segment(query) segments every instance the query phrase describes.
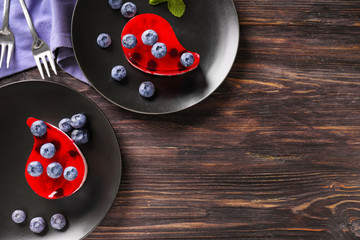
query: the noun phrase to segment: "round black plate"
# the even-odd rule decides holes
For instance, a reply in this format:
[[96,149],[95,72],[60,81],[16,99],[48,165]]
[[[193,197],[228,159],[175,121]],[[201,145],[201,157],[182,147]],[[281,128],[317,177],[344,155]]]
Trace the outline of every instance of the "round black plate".
[[[128,20],[123,17],[120,12],[109,8],[108,1],[90,0],[79,0],[74,11],[72,26],[72,38],[75,55],[81,69],[94,88],[106,98],[112,102],[126,109],[140,113],[153,114],[161,114],[179,111],[194,105],[209,96],[224,81],[232,66],[238,49],[239,37],[239,27],[237,13],[233,1],[229,0],[206,0],[186,1],[186,11],[182,18],[175,17],[168,11],[166,3],[151,7],[148,0],[131,0],[137,5],[138,14],[147,13],[154,13],[163,17],[171,24],[180,43],[187,49],[199,53],[201,57],[201,61],[199,67],[193,71],[176,77],[167,77],[155,76],[141,72],[130,65],[123,54],[121,46],[121,32]],[[143,99],[138,92],[139,85],[146,80],[153,81],[157,91],[155,96],[149,100]],[[120,64],[126,67],[128,74],[127,79],[121,84],[111,79],[111,71],[112,67]],[[103,32],[109,33],[112,38],[112,45],[105,50],[98,47],[96,41],[97,36]]]
[[[83,95],[65,86],[45,81],[23,81],[0,87],[0,110],[1,114],[0,121],[1,130],[0,139],[0,187],[1,191],[0,198],[0,239],[39,239],[39,235],[31,232],[28,226],[32,217],[43,216],[48,226],[44,233],[40,235],[42,239],[57,239],[62,240],[81,239],[91,232],[102,220],[109,210],[117,194],[120,182],[121,170],[121,156],[116,136],[109,122],[96,105]],[[26,182],[24,173],[26,163],[32,149],[33,138],[26,123],[27,117],[34,117],[56,125],[62,118],[71,116],[81,111],[87,115],[89,122],[87,126],[91,135],[91,141],[79,147],[87,160],[88,168],[88,176],[83,186],[74,194],[65,198],[54,200],[45,199],[35,194]],[[50,217],[54,214],[59,212],[64,214],[69,222],[64,231],[58,231],[50,228]],[[16,209],[23,209],[28,216],[24,224],[17,224],[12,221],[11,214]]]

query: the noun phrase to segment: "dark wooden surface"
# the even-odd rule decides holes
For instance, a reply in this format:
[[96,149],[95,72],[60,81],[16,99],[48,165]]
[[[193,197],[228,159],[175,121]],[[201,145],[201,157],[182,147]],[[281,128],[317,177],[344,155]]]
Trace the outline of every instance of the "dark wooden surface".
[[[141,115],[124,110],[109,103],[90,87],[74,79],[63,72],[49,80],[66,84],[83,93],[95,102],[109,118],[117,134],[123,158],[123,173],[118,195],[110,211],[103,221],[86,239],[315,239],[356,239],[360,236],[360,2],[333,0],[324,1],[276,0],[235,0],[241,27],[241,39],[238,54],[233,68],[225,81],[214,94],[196,106],[178,113],[160,116]],[[37,70],[33,69],[1,80],[0,85],[19,80],[39,77]]]

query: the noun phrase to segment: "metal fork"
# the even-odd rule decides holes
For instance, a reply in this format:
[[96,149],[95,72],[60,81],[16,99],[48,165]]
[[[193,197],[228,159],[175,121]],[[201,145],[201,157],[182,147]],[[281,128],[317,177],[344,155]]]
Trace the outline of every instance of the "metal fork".
[[48,45],[42,40],[41,40],[36,32],[25,2],[24,0],[19,0],[26,19],[28,25],[32,34],[33,39],[32,48],[32,52],[37,66],[41,76],[44,80],[44,76],[40,60],[41,60],[46,70],[48,77],[50,77],[50,74],[46,59],[47,58],[50,64],[52,69],[57,76],[56,66],[55,68],[55,66],[54,57]]
[[8,69],[11,57],[13,52],[15,40],[14,35],[10,29],[9,24],[9,6],[10,0],[5,0],[4,3],[3,24],[0,30],[0,40],[1,48],[0,65],[0,69],[1,67],[4,55],[7,46],[8,51],[7,55],[7,59],[6,64]]

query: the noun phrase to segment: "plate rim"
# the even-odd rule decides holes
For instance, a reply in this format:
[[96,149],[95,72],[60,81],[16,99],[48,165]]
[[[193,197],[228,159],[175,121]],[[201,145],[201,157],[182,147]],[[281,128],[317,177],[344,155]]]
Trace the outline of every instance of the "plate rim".
[[[236,33],[236,50],[232,58],[232,63],[224,77],[214,89],[194,103],[186,107],[178,109],[173,111],[155,112],[147,112],[141,111],[126,107],[112,100],[94,86],[94,85],[88,78],[80,64],[76,53],[73,36],[74,28],[74,20],[75,16],[80,0],[78,0],[75,5],[71,20],[71,41],[75,58],[80,70],[92,88],[94,89],[103,97],[108,101],[117,106],[126,110],[140,114],[151,115],[163,115],[167,114],[176,113],[190,108],[198,104],[203,101],[215,92],[222,84],[226,79],[234,65],[239,48],[240,40],[240,24],[237,24]],[[234,15],[239,21],[239,18],[234,1],[235,0],[231,0]]]
[[91,230],[82,237],[79,239],[83,239],[85,238],[93,232],[101,223],[109,213],[116,199],[117,194],[118,194],[121,181],[122,173],[122,157],[119,144],[116,133],[109,120],[109,119],[97,105],[91,99],[81,92],[74,89],[73,88],[62,83],[55,82],[46,80],[36,79],[24,79],[15,82],[11,82],[0,86],[0,90],[4,88],[9,87],[15,85],[20,85],[24,83],[42,83],[63,87],[68,90],[69,90],[78,94],[84,98],[95,107],[101,115],[106,121],[106,122],[111,129],[115,141],[119,147],[116,150],[117,154],[119,157],[119,170],[118,181],[116,181],[116,188],[117,190],[115,194],[114,193],[114,198],[111,202],[107,208],[106,206],[104,217],[103,215]]

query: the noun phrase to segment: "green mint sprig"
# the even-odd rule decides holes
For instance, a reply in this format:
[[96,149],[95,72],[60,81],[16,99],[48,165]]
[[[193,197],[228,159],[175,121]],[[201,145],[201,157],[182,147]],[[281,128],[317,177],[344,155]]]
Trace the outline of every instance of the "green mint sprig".
[[180,18],[184,14],[185,10],[186,7],[184,2],[182,1],[184,0],[149,0],[149,4],[153,5],[157,5],[161,3],[167,2],[168,8],[171,13],[175,16]]

